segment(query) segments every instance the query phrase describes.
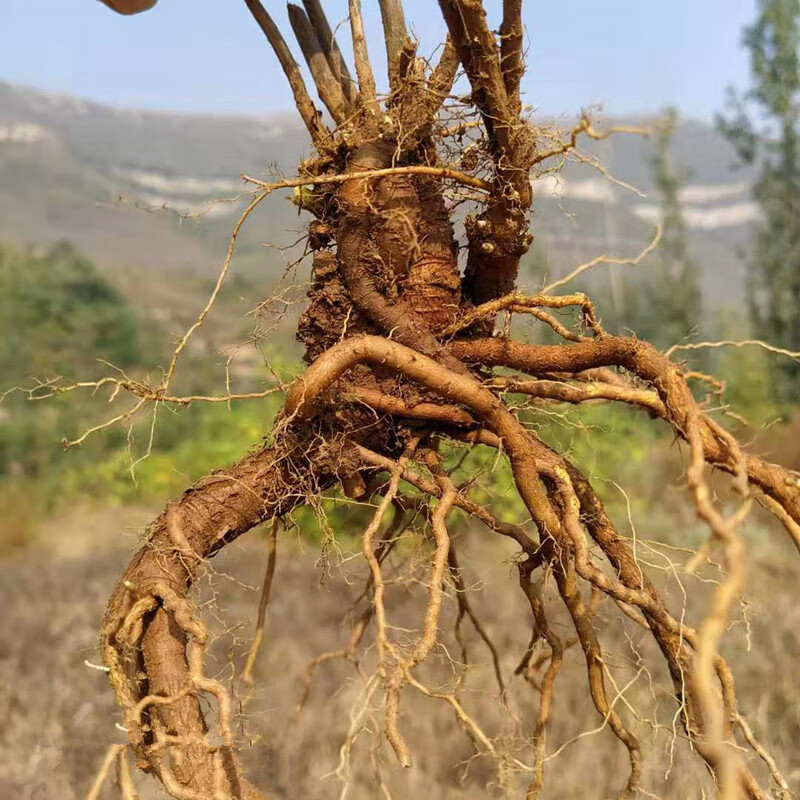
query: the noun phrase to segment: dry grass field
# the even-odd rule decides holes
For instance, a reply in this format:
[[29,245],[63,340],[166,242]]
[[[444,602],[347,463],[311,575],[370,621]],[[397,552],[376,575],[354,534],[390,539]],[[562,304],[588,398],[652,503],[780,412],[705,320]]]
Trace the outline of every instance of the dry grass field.
[[[487,783],[493,796],[522,793],[526,775],[509,760],[500,779],[491,758],[478,755],[446,704],[404,690],[402,723],[413,752],[414,766],[407,771],[398,766],[380,731],[380,700],[367,696],[376,656],[370,648],[359,665],[337,658],[317,666],[303,713],[296,714],[311,658],[343,647],[353,618],[351,607],[363,587],[364,564],[342,552],[322,565],[319,550],[302,547],[296,531],[283,532],[265,642],[257,662],[252,693],[239,680],[252,631],[266,555],[264,537],[253,533],[212,560],[199,588],[204,616],[215,636],[208,672],[233,686],[243,763],[251,776],[277,798],[374,798],[376,770],[383,777],[386,798],[485,798]],[[28,800],[78,800],[86,796],[108,746],[126,739],[115,723],[120,717],[104,673],[87,665],[98,662],[97,632],[108,591],[125,563],[148,516],[148,510],[77,508],[41,530],[35,546],[0,563],[0,600],[4,614],[0,644],[0,797]],[[772,589],[741,608],[725,651],[736,672],[741,706],[755,732],[776,756],[793,790],[800,790],[800,703],[796,679],[800,645],[800,610],[794,598],[798,572],[797,555],[779,531],[755,526],[747,532],[753,558],[749,581]],[[500,704],[489,651],[468,624],[463,627],[471,664],[464,681],[461,699],[501,751],[525,763],[537,700],[537,689],[513,673],[527,644],[531,621],[504,544],[482,531],[466,530],[459,541],[470,600],[499,651],[502,674],[508,683],[507,710]],[[620,692],[611,694],[644,743],[644,796],[681,800],[711,796],[712,781],[696,758],[689,758],[667,676],[642,669],[649,647],[646,632],[621,619],[604,601],[594,620],[607,654],[607,668]],[[548,742],[551,799],[615,797],[625,770],[625,752],[587,700],[581,649],[571,648],[558,680]],[[388,613],[398,633],[417,626],[425,607],[415,583],[422,575],[389,571]],[[444,685],[458,668],[459,650],[450,633],[457,610],[450,594],[442,624],[442,645],[424,671],[428,685]],[[662,587],[675,611],[683,604],[681,583],[693,583],[692,603],[702,602],[701,580],[663,572]],[[678,546],[691,520],[640,521],[642,530],[657,523],[663,543]],[[681,563],[680,552],[661,546],[650,549],[642,532],[641,559],[653,563]],[[165,796],[157,781],[137,773],[134,777],[141,800]],[[405,547],[424,552],[428,545],[412,535]],[[358,733],[348,756],[341,751],[349,731]],[[110,779],[99,798],[118,797]],[[556,626],[569,639],[568,623],[555,614]],[[637,721],[627,710],[628,703],[642,712]],[[715,570],[709,566],[701,579],[713,581]],[[689,606],[687,620],[698,611]]]

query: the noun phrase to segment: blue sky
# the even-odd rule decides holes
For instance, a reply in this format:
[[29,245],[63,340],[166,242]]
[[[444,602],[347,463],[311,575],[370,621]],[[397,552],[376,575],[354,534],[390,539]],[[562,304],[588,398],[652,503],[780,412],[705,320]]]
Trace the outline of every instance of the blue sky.
[[[122,106],[180,111],[264,113],[291,109],[291,98],[274,57],[241,0],[161,0],[153,10],[137,17],[118,17],[96,0],[0,0],[0,79]],[[576,0],[562,3],[551,0],[528,0],[525,16],[529,47],[529,71],[524,84],[526,101],[548,114],[570,113],[599,102],[611,114],[653,112],[674,103],[685,116],[707,119],[722,106],[726,85],[745,86],[748,78],[747,54],[740,47],[741,28],[754,17],[756,0]],[[405,0],[407,15],[425,53],[431,53],[442,38],[443,27],[435,0]],[[362,0],[374,58],[380,56],[377,0]],[[346,20],[347,0],[328,0],[325,5],[333,24]],[[286,22],[285,3],[265,0],[280,25]],[[486,0],[495,25],[501,0]]]

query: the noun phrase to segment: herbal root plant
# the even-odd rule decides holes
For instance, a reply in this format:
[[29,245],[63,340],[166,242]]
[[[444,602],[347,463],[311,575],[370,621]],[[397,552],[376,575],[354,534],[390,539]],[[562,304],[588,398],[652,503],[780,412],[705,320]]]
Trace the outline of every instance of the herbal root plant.
[[[693,396],[685,367],[644,341],[605,333],[587,295],[563,292],[572,277],[602,262],[636,264],[658,245],[659,231],[646,251],[629,259],[596,258],[533,296],[515,291],[519,264],[530,246],[531,180],[573,156],[601,168],[579,151],[581,137],[604,138],[587,117],[565,134],[530,122],[519,98],[524,65],[521,0],[504,0],[499,32],[490,29],[481,0],[439,0],[448,35],[433,64],[419,56],[399,0],[380,0],[389,91],[379,95],[358,0],[348,3],[354,72],[347,65],[319,0],[289,6],[289,20],[325,112],[314,101],[278,27],[259,0],[245,2],[280,63],[314,147],[295,178],[270,183],[251,178],[253,197],[234,231],[227,259],[208,305],[180,342],[162,381],[157,387],[117,376],[98,382],[134,398],[134,406],[93,431],[163,404],[244,400],[249,396],[178,397],[170,389],[181,352],[211,310],[229,268],[236,238],[251,211],[271,192],[289,187],[308,220],[308,248],[313,254],[312,285],[297,330],[309,368],[291,384],[269,445],[258,445],[241,460],[201,479],[165,508],[113,591],[102,627],[102,652],[138,768],[156,775],[170,795],[181,800],[268,797],[271,787],[253,787],[240,767],[230,687],[207,676],[204,657],[209,635],[190,598],[191,585],[208,558],[254,527],[334,492],[375,507],[360,546],[368,568],[361,610],[341,651],[321,655],[310,667],[375,648],[377,669],[363,678],[365,691],[342,750],[342,776],[364,715],[380,707],[378,741],[386,740],[400,765],[413,769],[415,744],[406,737],[402,703],[414,691],[448,707],[476,753],[489,757],[496,768],[491,784],[506,792],[522,774],[531,800],[548,792],[548,723],[566,649],[579,648],[585,658],[587,698],[628,759],[617,789],[622,797],[651,796],[642,771],[644,738],[638,714],[613,680],[594,618],[604,598],[651,637],[673,683],[675,728],[712,772],[721,799],[789,797],[788,784],[738,707],[733,675],[719,648],[741,593],[747,558],[739,529],[754,499],[764,502],[800,546],[800,482],[796,475],[747,453]],[[563,454],[548,447],[518,413],[520,394],[541,404],[619,403],[631,405],[670,425],[687,450],[687,496],[709,531],[707,543],[688,566],[695,570],[712,555],[723,563],[702,618],[691,622],[664,600],[629,539],[617,530],[588,478]],[[513,566],[531,614],[517,623],[530,632],[530,647],[519,656],[530,733],[520,755],[482,723],[463,691],[467,650],[449,648],[455,664],[449,684],[427,682],[425,662],[442,646],[441,613],[448,596],[458,605],[457,641],[468,619],[491,653],[501,703],[507,702],[509,679],[467,593],[471,565],[459,562],[451,531],[454,510],[472,517],[488,537],[507,537],[518,550]],[[415,633],[396,629],[387,611],[386,556],[403,557],[402,537],[412,517],[421,520],[430,542],[423,573],[426,608]],[[530,521],[522,525],[505,522],[492,503],[475,500],[471,483],[457,483],[442,454],[454,447],[492,449],[507,462]],[[513,315],[529,315],[560,337],[560,344],[528,344],[496,329]],[[739,500],[724,510],[706,481],[711,468],[727,474]],[[123,796],[134,797],[124,749],[114,746],[103,769],[120,760]],[[274,524],[259,630],[272,586],[277,528]],[[575,631],[566,639],[552,618],[563,611]],[[245,685],[251,681],[257,643],[244,670]],[[77,387],[43,385],[35,396]],[[454,221],[463,219],[463,240],[456,240]]]

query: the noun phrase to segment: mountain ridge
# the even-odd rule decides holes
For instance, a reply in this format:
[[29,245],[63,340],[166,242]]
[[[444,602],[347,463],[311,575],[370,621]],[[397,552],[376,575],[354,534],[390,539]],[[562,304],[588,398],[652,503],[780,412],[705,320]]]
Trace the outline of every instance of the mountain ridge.
[[[40,246],[69,237],[93,258],[122,270],[155,269],[210,275],[216,271],[233,223],[244,202],[241,174],[291,175],[311,145],[297,118],[290,114],[253,116],[118,109],[67,95],[49,93],[0,81],[0,238]],[[601,172],[584,165],[567,164],[561,172],[536,180],[533,231],[551,274],[558,275],[601,251],[620,256],[633,255],[649,238],[660,213],[647,162],[648,142],[626,134],[583,145],[603,166]],[[690,119],[679,124],[673,143],[673,161],[686,182],[682,194],[692,253],[699,265],[706,301],[711,306],[739,305],[744,298],[744,266],[737,253],[748,243],[758,210],[749,194],[754,175],[747,169],[734,169],[735,157],[726,141],[708,124]],[[283,247],[298,238],[304,225],[295,208],[278,193],[267,199],[243,233],[239,247],[251,273],[265,280],[285,269],[285,260],[261,246],[266,241]],[[627,184],[642,190],[640,194],[626,189]]]

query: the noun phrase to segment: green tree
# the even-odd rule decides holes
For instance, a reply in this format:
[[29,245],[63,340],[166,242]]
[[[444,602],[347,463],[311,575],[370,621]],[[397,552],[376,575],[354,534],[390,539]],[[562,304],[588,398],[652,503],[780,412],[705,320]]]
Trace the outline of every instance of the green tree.
[[[800,227],[797,220],[800,209],[800,133],[798,126],[800,79],[800,0],[759,0],[756,23],[744,29],[743,44],[749,50],[753,87],[741,97],[729,89],[728,98],[729,116],[718,115],[718,125],[735,147],[742,162],[756,167],[758,174],[754,194],[764,217],[757,230],[748,275],[748,297],[753,330],[758,337],[790,350],[800,349]],[[800,396],[800,365],[791,360],[783,360],[774,367],[778,371],[776,383],[783,400],[796,401]]]
[[702,297],[698,279],[698,271],[689,254],[687,232],[680,199],[681,180],[672,163],[671,146],[678,121],[677,112],[670,108],[665,111],[664,119],[656,126],[653,149],[649,159],[661,209],[662,239],[654,262],[624,281],[622,292],[623,323],[641,338],[649,340],[658,347],[665,348],[684,339],[695,331],[701,318]]
[[[33,378],[43,380],[91,375],[100,359],[124,368],[139,362],[139,340],[135,314],[124,298],[97,270],[94,264],[69,243],[59,243],[43,254],[7,246],[0,247],[0,393],[16,385],[30,386]],[[13,463],[26,472],[35,471],[49,461],[53,441],[72,427],[60,405],[47,408],[38,403],[29,403],[18,393],[8,395],[3,405],[3,416],[0,420],[0,475]],[[71,406],[69,416],[77,417],[81,412]]]
[[133,311],[121,295],[97,270],[94,264],[69,243],[59,243],[43,254],[7,247],[0,248],[0,336],[0,372],[5,382],[22,380],[32,375],[42,379],[59,375],[82,374],[100,357],[122,367],[135,363],[139,352],[136,320]]

